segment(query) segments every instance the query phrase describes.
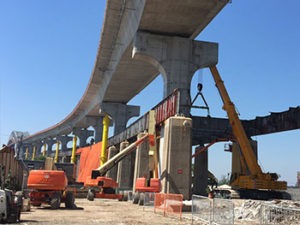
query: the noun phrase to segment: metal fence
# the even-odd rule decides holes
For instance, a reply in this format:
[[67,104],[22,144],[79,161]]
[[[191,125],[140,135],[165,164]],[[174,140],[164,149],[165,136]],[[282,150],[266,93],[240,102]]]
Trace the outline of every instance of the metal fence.
[[202,224],[204,223],[209,224],[220,224],[225,225],[234,224],[234,205],[232,201],[231,200],[223,199],[216,199],[218,198],[213,199],[202,196],[197,195],[193,195],[192,198],[192,224],[198,224],[198,222]]
[[153,192],[145,192],[144,195],[145,193],[144,198],[144,206],[143,204],[144,208],[142,209],[145,209],[145,207],[154,207],[155,195],[155,193]]
[[166,216],[178,216],[180,219],[180,221],[182,217],[183,199],[183,195],[181,194],[169,194],[161,193],[157,193],[155,194],[154,207],[154,212],[163,212],[163,215]]
[[263,204],[261,212],[261,224],[276,225],[296,225],[300,224],[300,212],[299,208],[295,208],[295,207],[281,205],[267,204]]

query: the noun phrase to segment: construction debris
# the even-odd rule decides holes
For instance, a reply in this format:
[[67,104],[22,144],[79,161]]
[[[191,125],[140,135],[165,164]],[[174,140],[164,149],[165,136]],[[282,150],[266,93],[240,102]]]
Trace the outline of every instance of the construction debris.
[[284,200],[262,201],[256,200],[246,200],[241,203],[237,201],[235,203],[236,207],[235,208],[235,221],[252,221],[257,223],[270,224],[300,224],[300,202]]

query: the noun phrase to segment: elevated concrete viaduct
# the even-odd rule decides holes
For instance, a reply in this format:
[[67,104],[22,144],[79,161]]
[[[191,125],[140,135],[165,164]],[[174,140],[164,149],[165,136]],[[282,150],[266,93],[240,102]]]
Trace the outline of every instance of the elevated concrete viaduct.
[[[175,113],[186,116],[178,118],[172,117],[162,127],[161,134],[167,144],[162,144],[160,151],[161,179],[164,192],[182,193],[187,200],[191,193],[191,145],[202,145],[220,137],[231,137],[232,133],[227,120],[216,118],[189,118],[191,105],[190,92],[190,83],[195,70],[217,64],[218,60],[218,44],[193,40],[225,6],[229,0],[163,0],[107,0],[106,5],[105,18],[101,34],[101,38],[93,71],[84,94],[73,111],[63,120],[51,127],[32,135],[24,137],[20,146],[29,146],[32,150],[38,147],[37,152],[41,152],[41,145],[46,142],[48,147],[47,154],[52,153],[52,145],[58,141],[63,143],[62,150],[65,150],[71,134],[79,137],[80,146],[87,145],[87,138],[94,138],[97,142],[101,140],[102,128],[102,119],[105,114],[111,115],[115,136],[109,140],[112,155],[125,146],[125,140],[135,139],[139,132],[143,132],[147,127],[146,118],[142,118],[126,130],[126,124],[129,119],[140,114],[140,106],[132,106],[127,103],[160,74],[163,76],[164,84],[163,93],[165,98],[176,89],[180,91],[178,111]],[[112,176],[116,177],[120,184],[126,188],[131,188],[133,182],[128,180],[129,162],[123,162],[118,171],[111,171]],[[263,132],[267,133],[269,128],[265,129],[263,121],[258,118],[254,122],[244,121],[249,137]],[[282,130],[292,128],[288,125],[281,127]],[[277,126],[275,130],[270,128],[269,132],[280,130]],[[205,168],[205,160],[199,160]],[[87,129],[93,127],[94,131]],[[141,168],[140,164],[135,166]]]
[[[25,143],[31,143],[35,141],[72,133],[75,127],[87,128],[91,125],[86,123],[86,117],[95,117],[99,116],[99,109],[103,103],[125,104],[136,95],[144,88],[161,72],[148,63],[138,60],[132,58],[133,41],[137,31],[139,30],[154,34],[163,35],[167,37],[174,36],[191,39],[195,38],[210,22],[228,2],[224,0],[193,0],[188,2],[169,0],[162,1],[154,0],[149,1],[141,0],[129,0],[125,1],[113,0],[109,0],[106,4],[105,18],[101,34],[101,38],[94,68],[87,88],[83,96],[73,111],[63,120],[57,124],[51,127],[29,136],[22,141]],[[119,121],[118,117],[112,120]],[[168,89],[171,89],[177,85],[174,85]]]

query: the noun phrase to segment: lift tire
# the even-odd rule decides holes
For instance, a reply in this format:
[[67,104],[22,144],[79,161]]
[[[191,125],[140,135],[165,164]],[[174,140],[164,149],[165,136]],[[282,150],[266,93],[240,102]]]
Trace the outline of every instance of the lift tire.
[[140,193],[138,205],[139,204],[140,206],[144,205],[145,194],[144,193]]
[[119,191],[119,194],[123,195],[122,196],[122,198],[119,198],[118,201],[123,201],[124,196],[124,192],[123,191]]
[[69,209],[70,209],[74,208],[75,204],[74,205],[75,200],[73,192],[69,191],[66,192],[65,207]]
[[36,207],[40,207],[42,203],[31,203],[31,205]]
[[51,196],[50,205],[52,209],[58,209],[60,207],[61,201],[61,197],[60,193],[56,192]]
[[94,201],[95,196],[95,192],[93,190],[89,189],[87,195],[87,200],[92,201]]
[[139,200],[139,192],[135,192],[133,198],[133,204],[138,204]]
[[124,191],[122,201],[128,201],[128,191]]

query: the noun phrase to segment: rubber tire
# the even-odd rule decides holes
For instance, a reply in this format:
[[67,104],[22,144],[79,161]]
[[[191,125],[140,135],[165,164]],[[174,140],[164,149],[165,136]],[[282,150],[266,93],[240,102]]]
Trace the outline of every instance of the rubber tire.
[[122,201],[128,201],[128,192],[126,191],[124,191]]
[[133,204],[138,204],[139,200],[139,192],[135,192],[133,198]]
[[87,195],[87,200],[92,201],[94,201],[95,196],[95,192],[93,190],[89,189]]
[[119,194],[123,195],[122,196],[122,198],[119,198],[118,201],[123,201],[124,196],[124,192],[123,191],[119,191]]
[[32,206],[39,207],[41,206],[41,203],[39,203],[35,204],[31,203]]
[[61,201],[61,197],[60,193],[57,192],[55,193],[51,196],[50,205],[52,209],[56,209],[60,208]]
[[139,206],[143,206],[144,204],[145,194],[141,192],[139,198],[138,206],[139,204]]
[[65,207],[69,209],[73,209],[75,205],[74,204],[75,200],[73,192],[69,191],[66,192]]

